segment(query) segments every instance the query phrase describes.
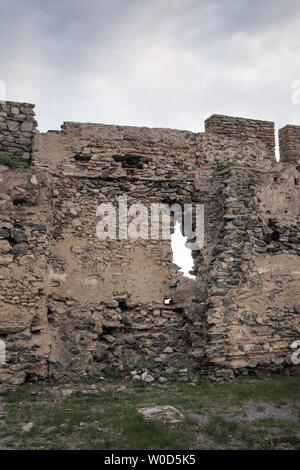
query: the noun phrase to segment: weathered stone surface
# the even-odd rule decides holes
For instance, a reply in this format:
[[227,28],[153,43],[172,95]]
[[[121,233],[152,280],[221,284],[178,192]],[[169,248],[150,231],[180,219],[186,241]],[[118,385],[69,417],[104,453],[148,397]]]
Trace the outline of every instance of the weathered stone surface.
[[30,422],[22,426],[22,431],[25,433],[29,433],[32,429],[34,427],[34,423],[32,422]]
[[30,162],[32,151],[32,142],[36,131],[37,123],[35,120],[33,109],[34,105],[24,103],[8,102],[0,103],[0,152],[5,152],[18,159],[23,161]]
[[0,265],[4,265],[5,266],[13,262],[13,256],[5,255],[7,256],[1,256],[0,254]]
[[22,133],[23,132],[31,132],[33,128],[33,122],[30,122],[24,121],[21,126]]
[[146,371],[142,374],[141,378],[143,382],[150,384],[154,382],[155,381],[154,377],[148,372]]
[[10,237],[10,233],[9,231],[4,229],[0,229],[0,239],[10,238],[8,237]]
[[7,383],[11,385],[21,385],[24,383],[25,383],[26,378],[26,374],[24,372],[20,372],[14,374],[7,379]]
[[11,252],[14,254],[20,255],[21,254],[26,254],[28,251],[28,245],[25,243],[16,243],[12,248]]
[[[35,135],[33,113],[31,105],[7,104],[7,109],[1,105],[0,151],[12,148],[16,157],[32,156],[32,168],[0,171],[1,190],[0,195],[0,335],[6,346],[7,363],[0,368],[0,383],[17,376],[30,380],[92,374],[101,377],[104,372],[132,370],[131,378],[150,384],[164,384],[167,379],[191,380],[190,372],[195,368],[217,380],[232,379],[235,375],[268,371],[278,371],[291,366],[291,344],[300,337],[299,292],[300,257],[298,168],[294,163],[271,163],[269,123],[260,125],[268,132],[265,139],[257,121],[248,123],[243,136],[217,132],[197,133],[173,130],[71,123],[65,123],[60,132]],[[193,251],[196,280],[185,278],[173,261],[170,239],[99,239],[96,234],[98,204],[111,203],[117,208],[119,195],[126,195],[129,204],[142,203],[149,209],[153,203],[205,204],[205,243],[203,249]],[[7,120],[29,129],[25,122],[33,123],[32,131],[9,131]],[[237,162],[241,167],[231,166],[220,171],[220,165]],[[9,119],[12,106],[15,117]]]
[[246,368],[248,365],[247,361],[242,359],[240,360],[235,360],[231,362],[231,367],[234,369]]
[[0,238],[0,253],[6,253],[10,252],[11,248],[11,246],[9,242],[5,240],[1,240]]
[[155,405],[157,406],[139,408],[136,410],[140,413],[147,419],[160,420],[165,421],[169,421],[174,423],[182,421],[184,417],[182,413],[177,409],[172,406],[161,406]]
[[27,236],[25,232],[23,231],[15,231],[17,232],[13,232],[11,236],[16,243],[20,243],[28,241],[27,240]]
[[29,265],[33,263],[34,263],[35,259],[34,255],[30,254],[25,256],[24,256],[20,258],[19,257],[19,261],[20,265]]

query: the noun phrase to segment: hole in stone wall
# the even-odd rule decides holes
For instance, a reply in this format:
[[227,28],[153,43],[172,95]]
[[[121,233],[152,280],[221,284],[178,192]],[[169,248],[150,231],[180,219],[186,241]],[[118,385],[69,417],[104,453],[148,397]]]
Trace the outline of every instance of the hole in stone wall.
[[50,307],[48,307],[47,310],[47,318],[49,323],[54,323],[54,313]]
[[103,325],[102,328],[102,332],[100,336],[101,339],[101,336],[106,335],[112,335],[113,333],[113,329],[112,327]]
[[299,184],[299,180],[300,179],[296,178],[294,180],[296,186],[300,185]]
[[174,306],[173,311],[180,314],[184,314],[185,312],[184,308],[182,307],[175,307]]
[[76,154],[74,158],[75,158],[76,161],[83,162],[87,162],[91,160],[91,155],[77,154]]
[[119,300],[118,302],[120,310],[123,311],[129,310],[128,309],[126,303],[126,301],[124,300]]
[[271,235],[271,240],[274,241],[278,241],[280,237],[280,233],[276,230],[275,229]]
[[16,206],[23,206],[28,205],[26,206],[32,205],[27,199],[23,198],[15,198],[13,201],[13,205]]
[[140,156],[133,154],[127,154],[125,155],[116,155],[113,157],[116,162],[120,162],[122,167],[125,168],[130,168],[135,169],[133,168],[142,169],[144,168],[144,166]]
[[173,253],[173,263],[177,265],[180,269],[184,276],[194,280],[196,279],[196,276],[191,275],[189,271],[192,271],[194,266],[194,262],[191,249],[186,247],[187,237],[183,236],[181,229],[181,224],[177,221],[175,225],[175,230],[171,237],[171,245]]

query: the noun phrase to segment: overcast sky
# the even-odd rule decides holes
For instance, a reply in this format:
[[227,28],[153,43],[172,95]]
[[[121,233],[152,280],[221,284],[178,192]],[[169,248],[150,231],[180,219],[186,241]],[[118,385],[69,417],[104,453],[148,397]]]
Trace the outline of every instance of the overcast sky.
[[59,129],[62,122],[67,120],[175,128],[202,131],[204,119],[215,113],[271,120],[275,120],[278,128],[288,123],[300,124],[300,104],[292,104],[292,84],[300,78],[300,0],[62,0],[0,0],[0,80],[5,82],[7,100],[35,102],[40,131]]

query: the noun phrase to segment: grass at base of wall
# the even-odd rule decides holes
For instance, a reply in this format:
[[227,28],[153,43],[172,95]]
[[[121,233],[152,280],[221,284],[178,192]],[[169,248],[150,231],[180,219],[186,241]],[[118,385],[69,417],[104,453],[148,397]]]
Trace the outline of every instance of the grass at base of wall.
[[25,162],[17,159],[8,153],[6,153],[0,152],[0,165],[3,165],[8,167],[11,169],[21,168],[21,167],[25,168],[29,168],[29,165]]
[[[90,449],[123,450],[136,449],[149,450],[240,449],[300,449],[300,376],[289,377],[279,376],[270,378],[241,378],[231,382],[221,383],[212,383],[204,379],[189,383],[174,383],[162,386],[156,385],[139,387],[132,381],[98,378],[66,383],[44,383],[27,385],[14,391],[7,391],[0,396],[0,449]],[[182,415],[175,421],[164,417],[163,412],[154,419],[147,419],[139,411],[140,407],[167,406],[175,407]],[[27,423],[32,423],[31,429],[27,432],[22,429]]]

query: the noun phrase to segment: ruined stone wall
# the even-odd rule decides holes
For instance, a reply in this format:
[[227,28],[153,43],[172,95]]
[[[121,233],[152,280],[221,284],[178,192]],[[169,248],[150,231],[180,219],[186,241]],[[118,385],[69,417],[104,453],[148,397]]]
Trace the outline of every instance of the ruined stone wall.
[[49,233],[52,223],[49,207],[51,200],[48,184],[48,176],[43,173],[37,175],[28,169],[21,169],[11,170],[7,167],[0,165],[0,339],[5,342],[6,350],[6,363],[0,366],[0,381],[14,385],[23,383],[26,379],[43,378],[48,377],[48,359],[50,351],[50,343],[47,314],[45,287],[45,276],[47,271],[49,247]]
[[0,101],[0,152],[8,153],[19,160],[29,163],[31,159],[33,138],[36,133],[37,123],[35,119],[35,114],[33,110],[35,105],[24,103],[20,103],[7,101],[3,102]]
[[254,138],[264,143],[269,152],[269,158],[273,160],[275,159],[275,127],[273,122],[227,116],[215,114],[205,121],[205,129],[206,133],[211,133],[224,135],[245,140],[249,138]]
[[[61,377],[101,373],[108,368],[135,370],[145,366],[152,371],[148,380],[154,380],[156,367],[163,373],[171,366],[196,368],[203,373],[226,377],[243,373],[276,370],[291,366],[291,343],[300,337],[299,258],[300,253],[298,168],[293,164],[271,162],[269,149],[262,140],[251,137],[244,138],[218,134],[66,122],[60,131],[35,135],[31,168],[14,170],[0,165],[0,340],[6,342],[7,364],[0,366],[0,381],[14,384],[47,377]],[[153,203],[205,204],[205,242],[202,250],[193,251],[195,281],[184,277],[173,263],[170,239],[101,240],[96,236],[97,208],[101,203],[113,203],[117,209],[120,196],[126,196],[129,204],[141,202],[149,209]],[[235,162],[242,167],[220,168],[230,162]],[[150,220],[143,219],[141,230]],[[168,306],[164,299],[173,299]]]
[[277,370],[284,365],[291,365],[291,344],[299,338],[300,328],[299,306],[300,298],[300,262],[299,211],[300,195],[294,182],[299,173],[296,168],[277,165],[269,172],[255,169],[229,168],[218,175],[223,194],[222,201],[224,211],[222,236],[215,248],[215,258],[211,266],[214,282],[210,294],[210,308],[207,313],[207,320],[210,325],[208,338],[210,345],[208,354],[212,362],[235,370],[241,368]]
[[283,128],[279,130],[279,136],[280,156],[280,160],[284,162],[294,162],[298,163],[300,159],[300,126],[287,125]]
[[[185,279],[172,262],[170,240],[99,240],[96,235],[97,218],[96,209],[100,203],[113,202],[117,208],[119,196],[126,196],[129,204],[140,202],[149,208],[152,203],[188,203],[193,200],[195,161],[195,142],[190,142],[179,131],[177,145],[171,143],[173,139],[164,139],[160,132],[150,132],[147,138],[137,129],[122,129],[115,126],[83,126],[76,132],[41,135],[35,141],[33,168],[51,171],[55,190],[53,194],[53,217],[55,229],[52,242],[47,285],[50,328],[56,332],[56,343],[50,358],[50,374],[61,376],[67,369],[77,373],[78,369],[98,375],[107,367],[138,366],[155,364],[172,365],[185,365],[188,357],[192,359],[194,353],[204,356],[203,338],[205,331],[204,320],[197,316],[198,287],[189,279]],[[167,298],[173,299],[171,305],[164,305]],[[60,160],[54,163],[51,156],[55,154]]]

